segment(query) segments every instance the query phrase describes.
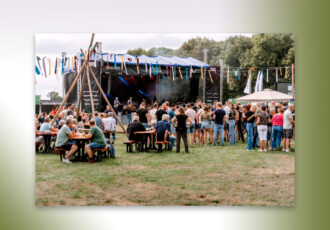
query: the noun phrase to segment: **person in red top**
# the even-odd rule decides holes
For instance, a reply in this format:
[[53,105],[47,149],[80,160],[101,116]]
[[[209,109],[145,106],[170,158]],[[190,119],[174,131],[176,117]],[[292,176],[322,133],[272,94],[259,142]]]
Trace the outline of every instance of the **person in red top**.
[[271,150],[277,149],[278,150],[279,150],[281,142],[282,135],[283,129],[283,116],[284,110],[282,107],[279,111],[279,113],[275,114],[272,119],[272,126],[273,124],[272,133]]
[[50,113],[51,114],[55,116],[58,110],[58,106],[56,104],[55,106],[54,104],[53,109]]

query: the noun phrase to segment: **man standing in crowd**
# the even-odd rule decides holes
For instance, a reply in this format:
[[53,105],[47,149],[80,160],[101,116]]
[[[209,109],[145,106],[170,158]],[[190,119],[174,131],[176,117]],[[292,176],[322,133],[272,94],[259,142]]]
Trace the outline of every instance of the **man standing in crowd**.
[[114,118],[113,117],[113,113],[111,112],[109,112],[107,118],[105,118],[102,120],[104,129],[106,132],[105,136],[110,140],[110,136],[112,133],[112,144],[114,144],[116,137],[116,122]]
[[294,110],[294,105],[292,104],[290,104],[288,108],[288,109],[285,110],[283,117],[283,152],[290,152],[290,140],[292,139],[293,135],[293,127],[295,123],[293,119],[292,111]]
[[157,121],[158,122],[162,120],[162,118],[163,114],[167,114],[166,109],[167,111],[167,108],[166,103],[163,103],[160,109],[158,109],[156,113]]
[[101,129],[102,120],[99,116],[99,114],[100,113],[96,112],[94,114],[95,117],[94,117],[97,128],[98,127]]
[[218,133],[219,131],[220,135],[220,142],[221,146],[224,146],[224,132],[223,134],[224,129],[224,125],[226,122],[227,117],[226,112],[222,109],[222,105],[219,101],[216,105],[216,109],[214,112],[214,113],[213,117],[215,121],[214,126],[213,141],[213,145],[216,146],[216,141]]
[[75,141],[73,140],[68,140],[72,138],[73,138],[75,133],[75,129],[71,132],[70,128],[72,128],[72,123],[73,125],[72,119],[68,118],[66,121],[65,125],[62,126],[57,135],[56,144],[55,142],[55,147],[60,148],[62,148],[68,151],[63,158],[62,162],[63,161],[65,163],[72,163],[69,159],[71,155],[73,155],[78,149],[78,147]]
[[143,101],[140,105],[140,107],[136,112],[136,113],[139,117],[139,120],[145,128],[149,128],[150,127],[149,122],[150,124],[150,117],[148,113],[148,110],[146,109],[146,105]]
[[66,115],[68,116],[72,115],[73,116],[74,115],[73,111],[74,107],[72,103],[69,103],[67,113]]
[[191,141],[191,146],[193,146],[195,137],[194,135],[195,127],[195,120],[196,114],[195,110],[192,109],[190,104],[187,104],[187,110],[185,112],[186,115],[191,119],[192,123],[189,129],[187,131],[188,135],[187,139],[188,143],[189,146],[189,138]]
[[89,132],[86,136],[87,139],[91,138],[91,143],[87,145],[85,145],[85,149],[89,157],[88,163],[94,163],[95,161],[93,157],[94,151],[94,149],[104,149],[106,146],[106,141],[103,133],[101,129],[97,126],[96,125],[96,121],[95,119],[91,119],[90,122],[90,126],[91,128]]

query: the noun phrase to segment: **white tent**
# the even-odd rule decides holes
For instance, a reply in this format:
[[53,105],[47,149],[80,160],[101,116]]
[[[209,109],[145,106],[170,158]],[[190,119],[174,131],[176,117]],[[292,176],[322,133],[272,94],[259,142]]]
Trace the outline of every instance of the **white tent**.
[[236,102],[268,102],[272,101],[279,102],[287,102],[291,100],[292,98],[292,96],[276,91],[269,89],[263,89],[265,90],[261,91],[251,94],[235,99]]

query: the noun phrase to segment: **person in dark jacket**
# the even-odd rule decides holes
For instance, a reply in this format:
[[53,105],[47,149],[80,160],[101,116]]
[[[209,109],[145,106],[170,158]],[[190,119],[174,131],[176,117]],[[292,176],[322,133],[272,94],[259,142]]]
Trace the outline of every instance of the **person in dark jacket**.
[[136,116],[132,118],[134,119],[133,120],[132,123],[128,125],[127,131],[129,135],[129,140],[132,140],[137,141],[139,136],[140,135],[135,135],[134,132],[140,131],[144,131],[146,130],[144,126],[143,126],[141,122],[139,122],[139,118],[140,117]]

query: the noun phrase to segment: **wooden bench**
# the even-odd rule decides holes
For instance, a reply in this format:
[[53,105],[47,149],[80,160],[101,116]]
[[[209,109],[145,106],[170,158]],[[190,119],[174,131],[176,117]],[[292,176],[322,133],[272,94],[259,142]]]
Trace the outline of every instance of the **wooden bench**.
[[55,152],[57,152],[60,156],[60,160],[62,161],[65,155],[66,150],[62,148],[59,148],[55,147]]
[[95,157],[95,161],[100,162],[101,162],[104,156],[105,156],[106,158],[107,154],[108,151],[106,150],[110,149],[106,146],[105,148],[101,149],[94,149],[92,150],[96,153]]
[[154,143],[158,145],[158,152],[162,152],[163,146],[164,144],[165,148],[164,147],[165,150],[169,148],[169,142],[165,140],[163,141],[157,141]]
[[133,140],[129,140],[125,141],[122,143],[126,144],[126,151],[129,152],[133,152],[133,144],[136,142]]

